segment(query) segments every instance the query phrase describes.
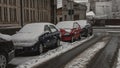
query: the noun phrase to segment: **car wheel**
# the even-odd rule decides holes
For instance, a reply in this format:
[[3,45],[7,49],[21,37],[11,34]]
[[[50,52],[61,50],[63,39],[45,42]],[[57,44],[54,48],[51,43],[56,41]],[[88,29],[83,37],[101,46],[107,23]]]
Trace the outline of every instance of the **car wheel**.
[[91,37],[93,33],[91,31],[90,35]]
[[81,39],[81,35],[80,33],[79,40]]
[[44,49],[42,44],[40,44],[39,47],[39,52],[38,50],[39,54],[43,53]]
[[7,66],[7,58],[4,54],[0,54],[0,68],[6,68]]
[[60,40],[58,39],[56,43],[58,44],[56,44],[58,48],[60,45]]

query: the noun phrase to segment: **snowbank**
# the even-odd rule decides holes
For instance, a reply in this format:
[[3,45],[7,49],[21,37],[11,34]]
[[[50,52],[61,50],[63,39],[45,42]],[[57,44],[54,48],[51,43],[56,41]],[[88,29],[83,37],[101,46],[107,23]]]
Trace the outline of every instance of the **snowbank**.
[[9,35],[0,33],[0,38],[1,38],[7,41],[11,41],[11,36]]
[[58,56],[63,53],[67,52],[67,51],[72,49],[76,47],[80,44],[82,44],[82,43],[87,41],[91,39],[93,36],[89,37],[83,40],[74,42],[75,43],[71,43],[61,42],[62,46],[59,47],[50,51],[49,51],[46,53],[42,55],[41,55],[35,59],[31,60],[26,62],[21,65],[20,65],[16,68],[32,68],[32,67],[43,63],[44,62],[45,62],[57,56]]
[[85,51],[77,57],[71,62],[64,67],[67,68],[88,68],[86,66],[91,59],[92,58],[93,58],[96,53],[105,46],[106,43],[104,42],[99,42],[97,43]]
[[120,28],[120,25],[107,25],[104,27],[115,27],[113,28],[118,27]]
[[120,48],[119,51],[117,62],[118,61],[116,68],[120,68]]

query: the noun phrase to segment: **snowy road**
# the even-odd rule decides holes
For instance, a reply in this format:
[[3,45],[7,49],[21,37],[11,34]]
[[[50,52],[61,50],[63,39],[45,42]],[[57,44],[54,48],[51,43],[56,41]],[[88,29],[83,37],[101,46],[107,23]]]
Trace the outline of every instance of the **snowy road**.
[[98,51],[105,47],[108,42],[109,42],[110,38],[111,37],[107,37],[103,38],[103,39],[99,41],[95,44],[86,50],[74,59],[63,68],[87,68],[87,65],[89,62],[94,56]]

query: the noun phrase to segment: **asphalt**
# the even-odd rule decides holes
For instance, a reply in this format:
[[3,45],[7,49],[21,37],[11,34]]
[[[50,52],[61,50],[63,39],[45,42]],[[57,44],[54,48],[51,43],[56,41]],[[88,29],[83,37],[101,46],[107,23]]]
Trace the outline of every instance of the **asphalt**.
[[90,40],[75,48],[71,50],[56,57],[46,62],[39,65],[34,66],[33,68],[64,68],[65,65],[77,56],[91,46],[101,39],[103,36],[96,36],[91,40]]
[[99,53],[97,53],[93,59],[92,58],[87,67],[88,68],[113,68],[115,61],[117,57],[117,53],[119,48],[118,45],[118,41],[119,37],[117,36],[113,36],[111,39],[111,40],[108,44],[103,50],[99,51]]

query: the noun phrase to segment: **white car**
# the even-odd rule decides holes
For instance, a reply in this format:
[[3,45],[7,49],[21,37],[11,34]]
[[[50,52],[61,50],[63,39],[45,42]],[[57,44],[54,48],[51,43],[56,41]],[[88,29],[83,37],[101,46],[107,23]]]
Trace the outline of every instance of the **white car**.
[[55,46],[59,46],[60,44],[60,34],[58,30],[55,26],[56,25],[54,25],[50,23],[30,23],[32,24],[28,24],[24,26],[21,30],[14,35],[12,36],[12,40],[14,44],[15,48],[15,51],[18,53],[23,52],[27,53],[26,52],[28,53],[29,52],[38,52],[39,54],[43,52],[45,47],[46,48],[47,48]]

